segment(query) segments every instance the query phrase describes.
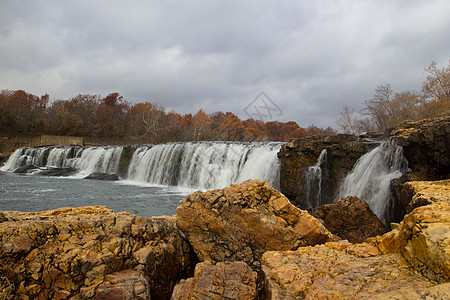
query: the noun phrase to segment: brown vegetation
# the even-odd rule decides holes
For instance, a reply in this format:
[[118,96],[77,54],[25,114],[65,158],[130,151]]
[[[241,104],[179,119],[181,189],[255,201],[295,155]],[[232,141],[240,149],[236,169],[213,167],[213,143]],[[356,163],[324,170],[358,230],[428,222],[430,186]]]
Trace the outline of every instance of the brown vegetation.
[[366,132],[381,131],[388,132],[401,123],[405,121],[415,121],[426,118],[430,118],[450,115],[450,60],[446,68],[439,69],[434,62],[429,66],[424,69],[427,75],[420,92],[408,91],[395,93],[389,84],[378,86],[373,97],[365,102],[365,107],[357,114],[347,106],[344,106],[337,124],[343,132],[353,134],[360,134]]
[[128,102],[118,93],[112,93],[103,98],[98,95],[80,95],[68,100],[57,100],[49,106],[49,98],[47,94],[41,97],[33,95],[21,90],[14,91],[4,90],[0,94],[0,128],[3,133],[22,134],[43,134],[77,136],[104,138],[136,138],[148,140],[149,143],[158,143],[176,141],[220,140],[231,141],[286,141],[292,138],[302,137],[312,135],[334,133],[331,128],[323,129],[312,126],[305,129],[300,127],[296,122],[280,122],[276,121],[264,122],[260,120],[249,119],[242,121],[234,113],[221,111],[208,115],[202,108],[195,114],[181,115],[173,111],[167,112],[165,107],[150,102],[138,103],[133,105]]

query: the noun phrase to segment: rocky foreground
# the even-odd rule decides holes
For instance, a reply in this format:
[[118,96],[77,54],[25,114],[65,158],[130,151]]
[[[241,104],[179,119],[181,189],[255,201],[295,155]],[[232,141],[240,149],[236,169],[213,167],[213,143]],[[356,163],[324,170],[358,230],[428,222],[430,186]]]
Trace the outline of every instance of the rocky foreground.
[[386,230],[382,225],[372,232],[356,227],[356,223],[372,222],[370,213],[349,225],[345,231],[336,230],[336,225],[327,221],[327,216],[338,216],[342,219],[354,219],[346,207],[355,207],[359,214],[367,209],[356,199],[348,199],[321,212],[323,221],[292,205],[285,196],[261,181],[251,180],[220,190],[193,193],[179,204],[177,216],[143,218],[127,213],[115,213],[108,208],[99,206],[61,209],[36,213],[0,212],[0,250],[1,298],[6,299],[308,299],[367,299],[450,299],[450,180],[430,182],[410,182],[404,185],[403,195],[410,197],[410,211],[395,229],[384,234],[369,238]]

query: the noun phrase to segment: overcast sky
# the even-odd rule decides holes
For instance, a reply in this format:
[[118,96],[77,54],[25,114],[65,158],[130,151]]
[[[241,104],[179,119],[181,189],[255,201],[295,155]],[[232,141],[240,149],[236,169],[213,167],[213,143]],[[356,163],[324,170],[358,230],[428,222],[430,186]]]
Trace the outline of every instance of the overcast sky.
[[232,111],[242,119],[248,119],[249,108],[260,107],[263,100],[274,109],[266,120],[295,121],[303,128],[311,125],[336,127],[336,121],[343,105],[359,110],[366,99],[372,96],[377,85],[390,83],[394,91],[419,90],[425,78],[424,67],[435,61],[439,67],[446,66],[450,56],[450,0],[358,1],[270,1],[166,0],[118,1],[0,0],[0,89],[21,89],[39,96],[48,93],[52,100],[69,99],[79,94],[98,94],[105,96],[112,92],[118,92],[131,103],[150,101],[182,113],[194,113],[202,107],[208,114],[217,111]]

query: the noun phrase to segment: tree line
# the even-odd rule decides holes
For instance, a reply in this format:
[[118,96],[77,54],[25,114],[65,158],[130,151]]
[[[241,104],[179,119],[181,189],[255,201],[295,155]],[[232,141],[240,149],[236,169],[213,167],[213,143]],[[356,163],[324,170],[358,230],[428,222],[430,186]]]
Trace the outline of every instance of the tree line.
[[426,78],[423,83],[420,91],[414,91],[394,92],[390,84],[380,85],[375,89],[375,93],[371,99],[365,101],[363,109],[357,112],[347,106],[344,106],[337,121],[337,125],[343,132],[351,134],[359,134],[378,131],[389,132],[403,121],[416,121],[422,119],[450,115],[450,59],[448,65],[439,70],[435,61],[425,68]]
[[0,128],[2,133],[15,134],[40,134],[112,138],[143,139],[151,143],[160,143],[178,141],[222,140],[227,141],[288,141],[289,139],[314,135],[335,133],[331,127],[324,129],[312,125],[307,128],[302,128],[295,122],[262,121],[253,119],[241,120],[234,114],[230,112],[216,112],[208,115],[202,108],[197,113],[181,115],[173,111],[168,112],[164,106],[148,102],[131,104],[118,93],[112,93],[104,97],[97,95],[79,95],[73,98],[65,100],[57,100],[50,105],[48,93],[40,97],[21,90],[2,90],[0,94]]

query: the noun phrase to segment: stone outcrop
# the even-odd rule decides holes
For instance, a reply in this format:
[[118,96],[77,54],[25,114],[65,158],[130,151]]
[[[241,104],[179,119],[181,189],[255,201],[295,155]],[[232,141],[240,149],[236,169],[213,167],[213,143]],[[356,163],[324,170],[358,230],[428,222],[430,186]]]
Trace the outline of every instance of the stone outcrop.
[[93,173],[83,178],[86,179],[96,180],[111,181],[115,181],[119,180],[119,179],[118,175],[114,174],[104,173]]
[[450,174],[450,155],[447,153],[450,148],[450,116],[439,118],[427,119],[415,122],[406,122],[398,126],[391,134],[398,137],[398,144],[403,147],[403,153],[407,160],[412,171],[408,176],[407,180],[439,180],[449,178]]
[[286,197],[262,181],[256,180],[249,180],[237,185],[232,185],[223,189],[204,192],[199,191],[191,194],[179,204],[177,211],[177,223],[179,227],[186,235],[200,261],[210,260],[214,262],[235,261],[244,261],[254,269],[258,269],[260,264],[259,260],[264,252],[268,250],[293,250],[303,246],[318,244],[337,239],[318,220],[305,211],[299,209],[290,203]]
[[417,299],[423,294],[442,293],[442,290],[430,289],[435,283],[424,277],[413,272],[399,253],[381,255],[377,248],[366,243],[353,245],[348,242],[337,242],[313,247],[304,247],[294,251],[277,252],[273,251],[266,252],[263,256],[263,269],[266,285],[266,299]]
[[326,228],[332,233],[343,239],[347,239],[350,243],[359,243],[363,242],[368,238],[380,235],[386,232],[386,228],[376,215],[371,210],[367,203],[363,200],[353,196],[348,196],[348,197],[341,199],[335,203],[320,206],[313,214],[316,218],[322,219]]
[[0,274],[9,280],[14,290],[12,294],[21,299],[88,299],[96,297],[100,299],[117,299],[113,295],[125,299],[169,299],[173,288],[180,279],[192,276],[195,261],[195,257],[188,243],[179,230],[173,217],[163,217],[145,218],[126,213],[115,213],[106,207],[94,206],[78,208],[66,208],[36,213],[3,212],[3,220],[0,224]]
[[[281,164],[280,175],[280,189],[283,194],[290,199],[293,204],[303,209],[312,210],[323,204],[332,203],[335,199],[335,192],[343,179],[352,168],[358,159],[378,144],[365,139],[350,135],[336,135],[334,136],[316,136],[297,139],[293,139],[289,142],[283,145],[278,155]],[[305,177],[305,173],[309,167],[315,165],[323,149],[327,149],[327,154],[322,166],[322,170],[321,199],[320,203],[310,203],[307,198],[307,181]]]
[[250,300],[257,299],[257,273],[253,271],[245,262],[219,262],[215,265],[210,262],[203,262],[196,265],[194,277],[186,280],[182,280],[174,289],[171,300],[206,299],[231,299]]
[[412,203],[423,203],[428,205],[415,208],[411,213],[407,214],[401,223],[392,231],[369,240],[372,244],[377,246],[384,253],[401,253],[411,266],[418,272],[420,272],[428,278],[442,283],[450,281],[450,192],[449,188],[450,180],[445,180],[437,182],[413,182],[406,184],[415,190]]

